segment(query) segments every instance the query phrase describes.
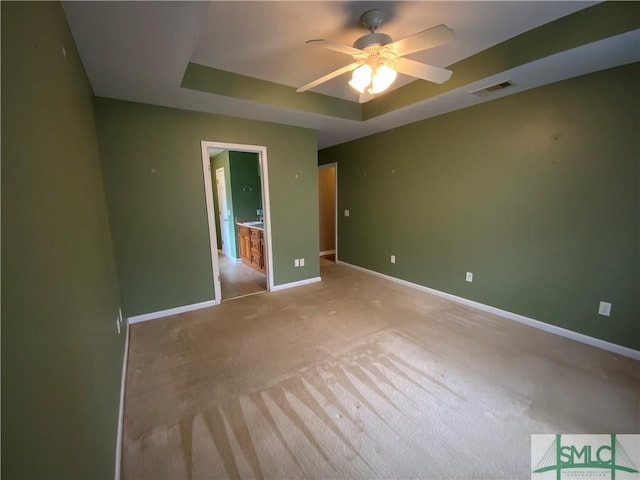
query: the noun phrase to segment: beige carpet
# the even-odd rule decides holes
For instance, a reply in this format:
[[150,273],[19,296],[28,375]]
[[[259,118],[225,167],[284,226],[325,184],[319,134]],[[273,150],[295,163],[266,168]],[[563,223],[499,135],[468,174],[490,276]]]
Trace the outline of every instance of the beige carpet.
[[530,434],[535,433],[638,433],[640,375],[638,362],[511,322],[332,263],[322,268],[323,282],[285,291],[245,297],[212,308],[132,326],[126,400],[122,475],[125,479],[196,478],[530,478]]
[[237,263],[225,256],[219,253],[218,255],[220,272],[221,286],[221,295],[223,300],[231,299],[255,293],[266,291],[267,287],[267,282],[266,275],[242,263]]

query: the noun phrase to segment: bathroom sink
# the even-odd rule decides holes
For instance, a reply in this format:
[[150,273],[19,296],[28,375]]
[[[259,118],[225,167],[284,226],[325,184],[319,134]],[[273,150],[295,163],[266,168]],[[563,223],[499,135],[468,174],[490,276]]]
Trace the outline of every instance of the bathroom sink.
[[244,225],[250,226],[254,226],[262,228],[263,226],[263,222],[257,221],[250,221],[248,222],[243,222]]

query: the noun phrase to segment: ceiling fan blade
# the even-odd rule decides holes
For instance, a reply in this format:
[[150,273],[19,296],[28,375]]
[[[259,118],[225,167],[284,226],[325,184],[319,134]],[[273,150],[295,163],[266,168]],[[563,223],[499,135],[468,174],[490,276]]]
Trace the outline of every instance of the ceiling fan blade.
[[402,56],[430,48],[453,41],[455,37],[454,31],[444,25],[439,25],[396,41],[386,45],[384,45],[397,55]]
[[362,50],[352,47],[328,40],[320,39],[310,40],[306,42],[309,45],[319,46],[320,47],[331,50],[350,55],[361,55],[364,53]]
[[330,73],[303,86],[296,89],[296,92],[303,92],[332,79],[343,74],[354,70],[362,64],[354,62]]
[[439,84],[443,83],[449,79],[453,72],[443,68],[421,63],[405,58],[401,58],[396,65],[396,69],[398,72]]
[[360,94],[359,99],[359,103],[361,104],[365,103],[374,98],[374,95],[366,91],[364,92],[366,93]]

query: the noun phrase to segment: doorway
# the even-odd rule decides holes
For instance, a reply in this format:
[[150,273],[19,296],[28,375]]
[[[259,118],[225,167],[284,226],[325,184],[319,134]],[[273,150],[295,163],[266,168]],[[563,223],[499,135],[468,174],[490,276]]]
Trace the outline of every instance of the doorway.
[[220,233],[222,248],[222,253],[227,257],[231,257],[230,240],[230,234],[229,229],[231,226],[229,222],[230,212],[227,207],[226,182],[226,177],[224,169],[223,167],[215,169],[217,199],[218,199],[217,203],[218,225],[220,225]]
[[[210,242],[212,273],[215,301],[218,305],[223,300],[271,290],[273,283],[273,275],[267,154],[266,147],[260,146],[202,141],[202,161],[205,190],[206,208]],[[231,163],[233,155],[227,161],[225,166],[218,168],[212,168],[211,156],[226,152],[254,159],[257,173],[256,185],[250,185],[243,173],[236,176],[241,179],[236,189],[238,204],[238,212],[234,212]],[[262,269],[259,273],[240,258],[240,249],[237,242],[238,223],[253,223],[252,227],[260,229]],[[253,208],[254,215],[249,216],[240,205],[245,203],[244,195],[252,195],[260,208]],[[214,202],[214,196],[221,200]],[[213,181],[216,185],[214,194]]]
[[327,262],[336,262],[337,256],[337,163],[333,163],[319,166],[318,172],[319,212],[319,228],[320,262],[321,266],[327,265]]

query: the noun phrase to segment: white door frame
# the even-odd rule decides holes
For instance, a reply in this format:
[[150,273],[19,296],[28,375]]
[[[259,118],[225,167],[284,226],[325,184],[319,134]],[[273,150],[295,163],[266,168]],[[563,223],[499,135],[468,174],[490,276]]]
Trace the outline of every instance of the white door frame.
[[210,148],[243,152],[257,153],[260,172],[261,173],[262,203],[264,226],[265,249],[267,273],[267,291],[271,291],[273,286],[273,272],[270,209],[267,152],[266,146],[227,143],[210,141],[201,141],[202,161],[207,218],[210,241],[210,248],[215,301],[217,305],[221,303],[220,271],[218,257],[218,251],[215,218],[216,213],[214,207],[211,174],[211,165],[208,150]]
[[319,169],[333,167],[335,168],[334,185],[334,193],[335,197],[334,204],[334,235],[335,257],[336,263],[338,260],[338,162],[333,162],[317,166]]

